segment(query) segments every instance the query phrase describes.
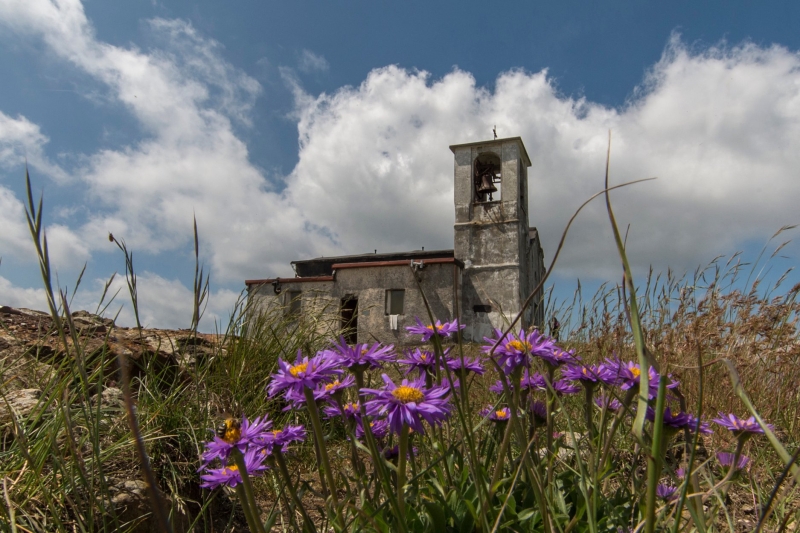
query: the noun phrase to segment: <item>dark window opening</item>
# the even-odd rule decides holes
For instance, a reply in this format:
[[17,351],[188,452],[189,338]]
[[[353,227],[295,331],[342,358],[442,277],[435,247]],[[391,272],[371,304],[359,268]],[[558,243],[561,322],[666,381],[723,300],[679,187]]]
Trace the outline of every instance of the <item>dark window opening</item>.
[[478,313],[488,313],[492,311],[492,309],[491,305],[479,304],[473,306],[473,312]]
[[405,289],[390,289],[386,290],[385,307],[385,315],[399,315],[404,314],[404,299]]
[[358,325],[357,321],[358,315],[358,299],[354,296],[347,296],[341,300],[341,321],[342,333],[345,339],[348,344],[357,344],[357,333]]
[[295,316],[299,316],[301,311],[301,291],[297,290],[291,290],[286,293],[286,311],[288,315]]

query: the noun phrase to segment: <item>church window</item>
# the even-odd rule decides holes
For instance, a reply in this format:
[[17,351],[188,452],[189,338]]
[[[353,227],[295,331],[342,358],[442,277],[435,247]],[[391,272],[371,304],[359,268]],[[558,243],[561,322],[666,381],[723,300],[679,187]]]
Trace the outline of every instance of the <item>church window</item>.
[[399,315],[404,314],[404,303],[405,289],[390,289],[386,290],[385,309],[385,315]]
[[286,292],[286,311],[288,315],[297,316],[301,313],[301,291],[297,290],[291,290]]

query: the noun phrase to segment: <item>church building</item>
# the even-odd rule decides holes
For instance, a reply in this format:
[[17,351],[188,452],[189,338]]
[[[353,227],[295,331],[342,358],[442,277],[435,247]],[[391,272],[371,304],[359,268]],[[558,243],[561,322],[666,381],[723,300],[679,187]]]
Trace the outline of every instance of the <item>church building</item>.
[[[454,248],[449,250],[421,250],[318,258],[292,261],[295,277],[246,280],[250,310],[254,312],[281,312],[293,315],[316,314],[320,327],[333,333],[344,328],[349,343],[379,341],[389,344],[406,344],[418,342],[418,335],[408,335],[404,327],[416,324],[416,316],[426,325],[429,321],[423,297],[427,300],[436,320],[451,321],[456,318],[467,327],[461,332],[465,341],[482,341],[484,336],[491,336],[493,328],[504,328],[519,314],[525,300],[545,274],[544,258],[537,230],[529,226],[527,169],[532,165],[521,138],[514,137],[449,146],[454,155]],[[542,294],[540,290],[520,320],[523,327],[544,326]]]

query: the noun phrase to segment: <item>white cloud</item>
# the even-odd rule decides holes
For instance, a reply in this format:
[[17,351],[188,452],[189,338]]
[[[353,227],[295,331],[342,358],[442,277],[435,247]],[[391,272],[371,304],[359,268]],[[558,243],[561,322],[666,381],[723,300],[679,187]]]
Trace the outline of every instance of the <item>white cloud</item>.
[[[143,271],[137,278],[137,299],[139,306],[139,318],[143,327],[176,329],[187,328],[192,324],[194,293],[178,280],[164,278],[151,272]],[[207,299],[199,330],[208,332],[224,331],[237,301],[238,293],[225,289],[211,292]],[[131,326],[136,324],[126,282],[124,276],[116,276],[109,287],[108,296],[117,295],[108,307],[105,315],[112,318],[118,313],[117,324]],[[78,305],[93,312],[96,308],[105,280],[96,280],[92,292],[79,294]]]
[[[447,145],[490,138],[495,123],[501,136],[522,136],[531,157],[530,219],[542,234],[548,261],[569,216],[585,198],[602,188],[607,131],[613,129],[611,172],[613,184],[656,175],[660,180],[612,193],[621,226],[632,223],[628,249],[635,264],[689,268],[719,253],[730,253],[751,239],[764,239],[795,216],[800,183],[800,56],[784,48],[746,45],[689,51],[674,37],[626,106],[617,109],[560,94],[547,72],[510,71],[500,75],[493,88],[478,87],[472,74],[457,70],[437,80],[424,72],[388,67],[373,70],[362,84],[315,96],[306,93],[293,77],[299,138],[299,163],[285,179],[285,189],[273,186],[250,160],[248,147],[233,127],[235,123],[247,125],[261,86],[225,60],[220,43],[204,38],[185,21],[155,19],[149,24],[161,47],[150,50],[113,46],[97,40],[79,0],[32,0],[0,3],[0,23],[13,30],[41,38],[55,55],[107,85],[109,99],[127,109],[142,125],[147,135],[131,146],[89,154],[79,174],[88,190],[89,223],[52,228],[53,245],[80,260],[103,246],[109,230],[138,252],[173,253],[189,244],[194,214],[215,280],[231,282],[289,272],[289,260],[325,254],[452,247],[452,156]],[[618,277],[618,265],[603,205],[598,201],[583,214],[569,236],[558,272],[572,276]],[[159,289],[142,299],[151,319],[186,324],[186,288],[153,274],[146,277]],[[36,125],[3,116],[31,147],[47,142]],[[299,67],[318,70],[328,68],[326,59],[304,50]],[[8,191],[0,188],[0,201],[18,210]],[[12,249],[22,238],[14,233],[0,244]]]
[[93,251],[104,244],[108,231],[125,238],[131,249],[156,253],[183,247],[190,241],[192,220],[195,215],[217,279],[240,282],[246,277],[253,277],[254,265],[266,271],[285,268],[290,255],[316,249],[315,242],[326,238],[307,230],[301,213],[271,189],[270,184],[248,158],[248,147],[234,132],[231,119],[245,124],[260,87],[256,81],[231,66],[220,55],[220,44],[200,37],[187,22],[156,19],[149,25],[164,47],[146,53],[134,48],[121,48],[97,41],[78,0],[36,1],[0,5],[0,19],[15,30],[36,35],[48,44],[53,53],[107,84],[110,98],[124,105],[149,134],[137,144],[117,150],[102,150],[89,156],[87,164],[79,173],[88,187],[89,222],[77,230],[84,242],[76,249]]
[[[178,280],[165,278],[145,270],[137,278],[137,291],[141,323],[144,327],[178,329],[190,327],[193,315],[193,292]],[[225,331],[240,295],[232,290],[211,290],[205,303],[199,329],[206,332]],[[136,325],[125,277],[117,275],[111,283],[101,307],[105,309],[104,316],[116,319],[117,325],[131,327]],[[41,310],[48,310],[45,289],[19,287],[5,277],[0,276],[0,305]],[[106,280],[97,279],[78,290],[70,305],[71,311],[86,310],[93,313],[98,311],[98,306]]]
[[15,286],[12,282],[4,277],[0,276],[0,305],[5,305],[10,307],[34,309],[37,310],[43,310],[47,309],[47,301],[44,289],[28,288],[23,288]]
[[306,73],[327,71],[329,67],[328,61],[323,56],[303,48],[298,65],[299,70]]
[[62,182],[68,179],[67,173],[57,165],[51,162],[44,153],[44,146],[50,140],[43,134],[38,126],[22,116],[15,118],[9,117],[0,110],[0,167],[12,168],[17,167],[27,162],[30,166],[56,180]]
[[[761,48],[751,44],[692,53],[675,37],[628,104],[623,109],[611,109],[589,101],[561,96],[546,72],[510,71],[499,76],[493,92],[476,86],[472,75],[458,70],[436,81],[427,74],[390,67],[374,70],[359,87],[342,89],[333,94],[298,98],[300,161],[289,178],[288,197],[303,209],[310,222],[330,228],[347,251],[428,246],[452,247],[452,156],[446,145],[489,138],[495,123],[501,136],[522,136],[534,165],[530,170],[530,219],[543,236],[547,260],[551,258],[563,228],[573,211],[590,195],[602,189],[608,130],[612,129],[611,184],[655,176],[660,179],[612,193],[618,220],[623,228],[631,222],[628,250],[636,266],[692,268],[719,253],[732,253],[751,239],[764,240],[784,224],[797,222],[796,200],[800,195],[800,56],[781,47]],[[571,231],[558,268],[561,274],[585,277],[617,277],[619,265],[603,203],[598,202],[585,212]]]
[[25,218],[25,208],[10,189],[0,186],[0,226],[2,230],[0,234],[0,257],[5,256],[25,257],[29,259],[34,258],[33,251],[33,246]]

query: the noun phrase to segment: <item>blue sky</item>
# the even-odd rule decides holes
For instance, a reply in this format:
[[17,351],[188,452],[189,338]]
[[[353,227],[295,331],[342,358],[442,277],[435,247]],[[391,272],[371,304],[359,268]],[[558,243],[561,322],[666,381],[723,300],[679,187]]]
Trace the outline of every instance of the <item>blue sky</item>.
[[[48,235],[60,284],[71,286],[84,262],[89,265],[76,304],[92,309],[107,277],[125,267],[119,252],[104,238],[110,230],[134,249],[145,323],[185,328],[191,319],[191,222],[197,216],[203,259],[213,283],[206,325],[227,315],[246,279],[291,274],[289,260],[320,255],[452,247],[452,156],[447,145],[490,138],[495,123],[501,136],[521,136],[532,158],[530,222],[541,230],[548,263],[566,221],[583,200],[601,188],[607,131],[612,129],[612,182],[655,176],[660,179],[615,193],[619,220],[630,227],[629,250],[637,273],[671,267],[680,273],[741,249],[750,260],[782,225],[798,223],[800,120],[800,6],[791,2],[501,2],[213,2],[0,0],[0,304],[44,308],[43,298],[24,222],[24,160],[29,162],[35,190],[44,193]],[[605,213],[599,203],[586,210],[571,231],[553,279],[562,298],[572,293],[577,277],[588,287],[620,276]],[[798,248],[790,243],[771,267],[777,274],[795,265]]]

